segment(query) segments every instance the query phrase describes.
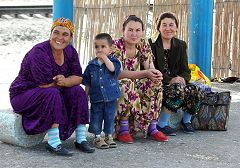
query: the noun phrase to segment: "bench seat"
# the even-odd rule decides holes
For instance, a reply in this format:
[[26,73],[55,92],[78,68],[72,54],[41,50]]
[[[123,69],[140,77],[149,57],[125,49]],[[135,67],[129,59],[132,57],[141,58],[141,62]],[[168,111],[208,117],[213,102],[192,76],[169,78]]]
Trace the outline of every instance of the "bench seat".
[[46,133],[39,134],[35,135],[27,135],[23,129],[22,124],[22,119],[21,115],[15,113],[10,109],[8,110],[0,110],[0,141],[14,145],[25,147],[29,147],[34,146],[42,142],[44,138]]

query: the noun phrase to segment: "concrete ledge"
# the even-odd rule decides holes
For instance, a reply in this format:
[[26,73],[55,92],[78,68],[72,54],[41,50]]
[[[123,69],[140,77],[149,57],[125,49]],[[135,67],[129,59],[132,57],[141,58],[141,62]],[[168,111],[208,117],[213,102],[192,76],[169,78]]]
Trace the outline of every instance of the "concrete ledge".
[[27,135],[23,129],[22,124],[22,116],[15,113],[11,110],[10,109],[8,110],[0,110],[0,141],[14,145],[25,147],[35,146],[43,141],[45,134],[46,133],[35,135]]
[[169,126],[177,130],[179,129],[181,120],[182,120],[183,114],[184,112],[182,110],[178,110],[178,112],[177,113],[173,113],[171,116],[169,123]]
[[[40,144],[43,140],[45,136],[46,133],[35,135],[27,135],[23,129],[22,124],[22,119],[21,115],[15,113],[10,109],[6,110],[0,110],[0,141],[10,144],[25,147],[29,147],[34,146]],[[169,124],[172,128],[179,129],[180,122],[183,116],[183,111],[179,110],[178,113],[174,113],[172,114],[170,119]]]

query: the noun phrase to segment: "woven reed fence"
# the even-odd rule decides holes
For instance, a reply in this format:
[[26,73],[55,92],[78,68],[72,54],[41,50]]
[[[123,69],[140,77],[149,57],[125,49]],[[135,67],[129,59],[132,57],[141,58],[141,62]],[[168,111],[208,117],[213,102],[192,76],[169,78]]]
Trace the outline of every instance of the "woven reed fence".
[[214,36],[213,40],[214,44],[213,51],[213,63],[212,70],[213,68],[213,73],[212,77],[227,77],[231,76],[240,77],[240,21],[240,0],[216,0],[215,9],[216,9],[215,16]]
[[122,24],[124,19],[127,15],[134,14],[141,18],[145,24],[145,28],[146,37],[150,37],[151,34],[154,28],[154,24],[153,19],[154,18],[164,11],[171,11],[177,13],[179,18],[180,24],[178,35],[181,38],[185,40],[188,36],[187,32],[188,28],[188,22],[189,0],[155,0],[153,10],[150,7],[147,0],[74,0],[74,22],[76,29],[74,36],[73,42],[75,47],[80,55],[80,60],[82,64],[86,64],[90,59],[94,57],[94,51],[93,40],[96,34],[101,32],[105,32],[111,34],[113,38],[117,38],[122,36]]
[[80,55],[80,59],[81,63],[86,64],[90,59],[94,57],[94,51],[93,40],[96,35],[101,32],[109,33],[113,38],[122,37],[122,24],[124,20],[127,15],[134,14],[141,18],[145,24],[148,16],[148,10],[149,8],[146,0],[74,0],[74,13],[75,11],[74,23],[76,27],[76,32],[74,36],[73,43],[77,50]]

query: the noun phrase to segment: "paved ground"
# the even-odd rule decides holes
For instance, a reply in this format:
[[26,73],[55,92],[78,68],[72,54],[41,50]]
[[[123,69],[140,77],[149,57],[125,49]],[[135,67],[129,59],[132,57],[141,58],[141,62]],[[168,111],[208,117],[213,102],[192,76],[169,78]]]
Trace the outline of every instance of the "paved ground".
[[[74,156],[70,158],[55,156],[45,151],[45,142],[35,147],[26,148],[9,145],[4,143],[0,143],[0,167],[11,168],[25,167],[28,168],[40,168],[48,167],[52,168],[63,167],[79,167],[83,168],[90,167],[108,168],[112,167],[121,168],[119,167],[136,168],[164,168],[193,168],[191,167],[200,168],[206,167],[209,168],[236,168],[240,167],[239,151],[240,142],[239,125],[240,115],[239,111],[240,101],[240,83],[230,84],[225,84],[214,84],[213,89],[221,91],[230,90],[233,98],[230,111],[229,127],[228,131],[198,131],[192,135],[183,134],[180,130],[176,137],[171,137],[169,142],[162,143],[156,142],[150,139],[146,139],[142,138],[136,139],[134,144],[122,144],[118,142],[118,148],[115,149],[99,150],[92,154],[86,154],[76,150],[73,145],[74,137],[64,142],[64,146],[70,149],[74,152]],[[91,136],[87,138],[91,140]]]

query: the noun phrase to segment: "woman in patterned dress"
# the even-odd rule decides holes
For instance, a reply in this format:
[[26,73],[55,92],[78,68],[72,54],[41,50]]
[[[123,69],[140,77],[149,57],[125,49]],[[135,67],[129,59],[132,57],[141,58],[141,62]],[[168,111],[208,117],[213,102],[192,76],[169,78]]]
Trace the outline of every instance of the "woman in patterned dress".
[[149,45],[147,41],[142,38],[144,29],[143,23],[141,19],[134,15],[129,15],[125,20],[123,24],[123,37],[122,37],[113,41],[113,47],[114,55],[120,60],[122,68],[119,77],[119,81],[122,95],[119,99],[117,103],[116,122],[116,129],[117,139],[122,142],[127,143],[133,143],[133,140],[131,134],[138,131],[143,131],[147,136],[147,134],[154,138],[157,141],[168,141],[168,138],[161,132],[156,129],[156,125],[158,117],[159,110],[161,106],[162,96],[162,90],[161,85],[162,75],[160,71],[155,69],[153,62],[154,58]]

